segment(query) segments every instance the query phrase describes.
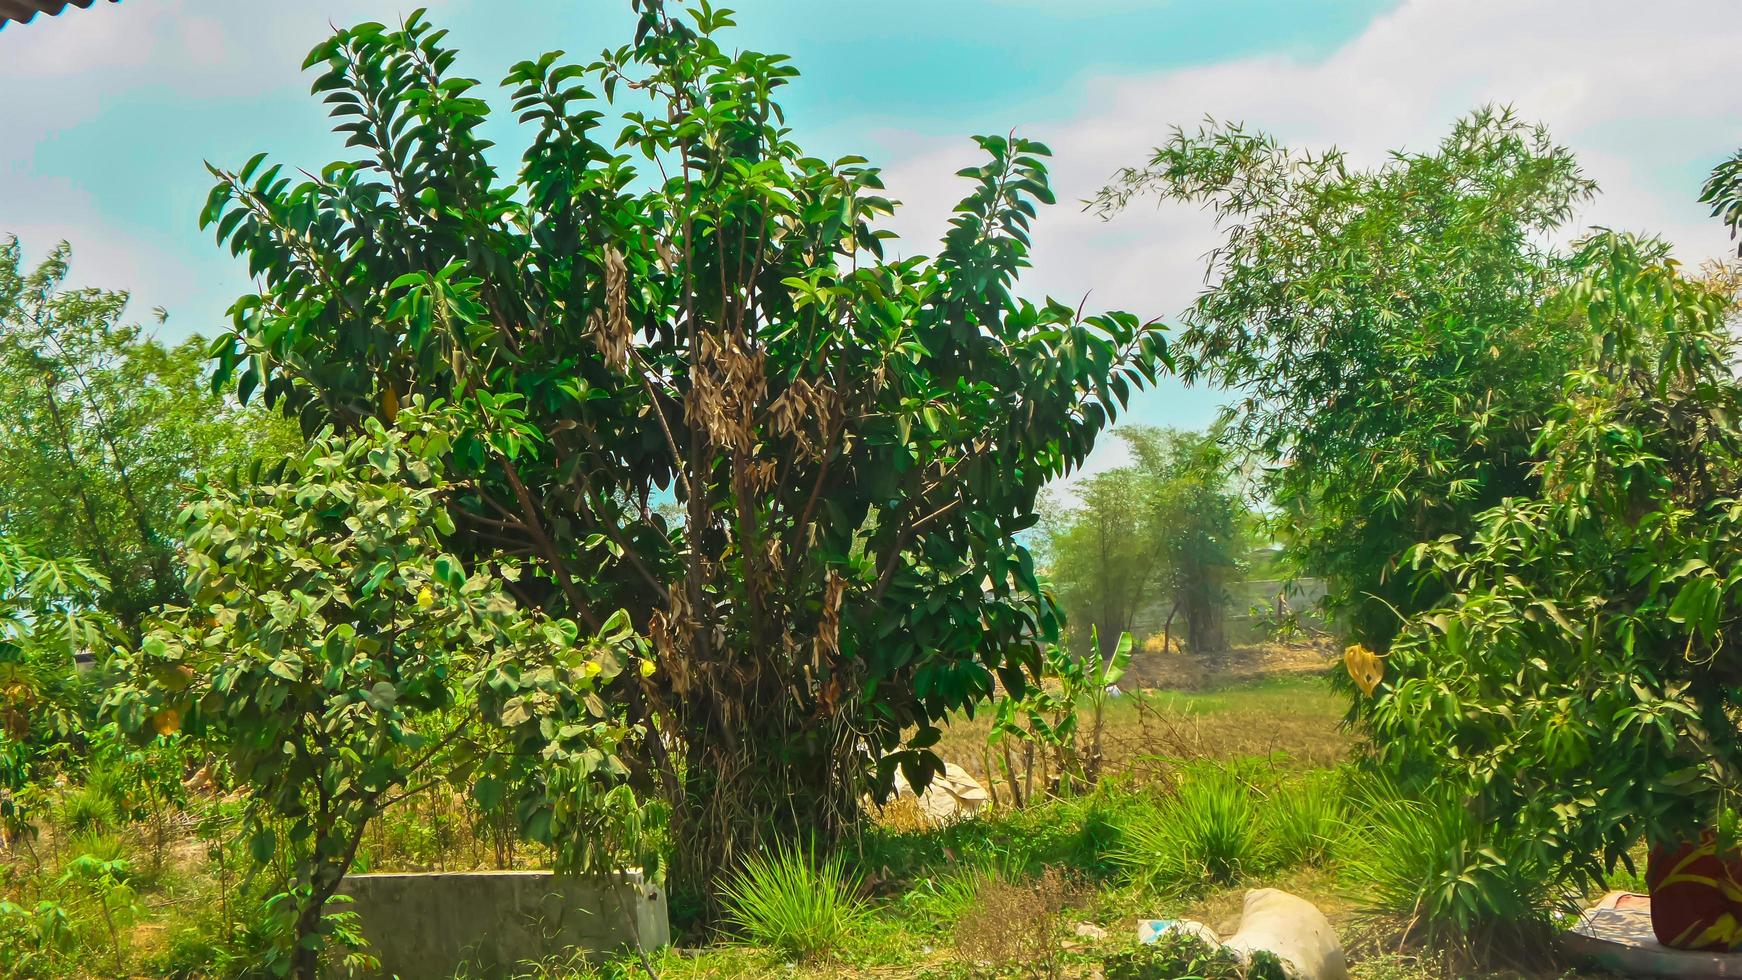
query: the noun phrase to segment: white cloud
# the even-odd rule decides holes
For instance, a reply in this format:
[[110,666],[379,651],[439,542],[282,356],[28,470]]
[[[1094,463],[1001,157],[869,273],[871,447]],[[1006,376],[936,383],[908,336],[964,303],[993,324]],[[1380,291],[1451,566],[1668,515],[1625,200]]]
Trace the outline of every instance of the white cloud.
[[[1457,117],[1487,102],[1512,104],[1522,117],[1546,123],[1555,139],[1573,150],[1603,193],[1578,222],[1665,234],[1689,264],[1727,251],[1727,234],[1696,202],[1699,174],[1741,143],[1742,91],[1732,84],[1742,22],[1716,1],[1668,0],[1645,9],[1632,0],[1409,0],[1328,57],[1311,62],[1269,56],[1140,76],[1095,78],[1082,85],[1078,111],[1068,118],[1026,122],[1023,134],[1045,140],[1055,151],[1054,186],[1064,203],[1090,197],[1120,167],[1140,164],[1172,125],[1193,126],[1207,115],[1271,132],[1290,145],[1321,150],[1335,143],[1362,163],[1376,163],[1392,148],[1424,150],[1434,145]],[[1208,215],[1190,206],[1141,204],[1108,223],[1061,202],[1040,218],[1029,288],[1074,301],[1092,289],[1090,308],[1111,307],[1172,319],[1202,287],[1203,255],[1218,241]],[[886,172],[891,193],[908,204],[896,222],[910,250],[931,248],[963,183],[948,176],[977,157],[966,141],[915,140],[914,151]],[[1143,402],[1145,422],[1203,425],[1212,396],[1169,386]],[[1123,458],[1116,440],[1107,440],[1089,463],[1091,472]]]

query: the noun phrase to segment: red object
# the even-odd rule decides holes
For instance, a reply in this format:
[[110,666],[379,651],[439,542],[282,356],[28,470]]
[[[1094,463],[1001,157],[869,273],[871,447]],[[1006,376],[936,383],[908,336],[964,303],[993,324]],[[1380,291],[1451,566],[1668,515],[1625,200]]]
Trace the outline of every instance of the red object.
[[1674,847],[1655,847],[1649,855],[1647,869],[1652,928],[1658,941],[1666,947],[1688,950],[1730,952],[1742,947],[1742,852],[1733,849],[1720,855],[1714,832],[1706,831],[1698,841]]

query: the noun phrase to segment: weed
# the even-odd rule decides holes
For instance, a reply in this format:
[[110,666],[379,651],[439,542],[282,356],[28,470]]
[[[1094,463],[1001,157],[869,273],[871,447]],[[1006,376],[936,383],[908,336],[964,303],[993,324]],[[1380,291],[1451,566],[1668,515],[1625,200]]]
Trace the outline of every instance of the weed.
[[864,920],[868,910],[857,897],[861,880],[847,871],[839,855],[816,861],[798,849],[783,849],[770,856],[753,856],[727,883],[723,894],[727,921],[751,942],[790,957],[812,958],[834,952]]
[[972,907],[962,916],[955,929],[955,945],[958,957],[968,965],[998,973],[1015,969],[1030,975],[1051,978],[1062,975],[1062,911],[1073,901],[1075,890],[1060,871],[1050,868],[1038,878],[1028,883],[1017,883],[986,876],[979,882]]
[[1107,957],[1103,965],[1105,980],[1282,980],[1286,975],[1279,961],[1272,955],[1260,952],[1247,967],[1228,950],[1208,944],[1196,936],[1178,932],[1168,932],[1155,943],[1127,948]]

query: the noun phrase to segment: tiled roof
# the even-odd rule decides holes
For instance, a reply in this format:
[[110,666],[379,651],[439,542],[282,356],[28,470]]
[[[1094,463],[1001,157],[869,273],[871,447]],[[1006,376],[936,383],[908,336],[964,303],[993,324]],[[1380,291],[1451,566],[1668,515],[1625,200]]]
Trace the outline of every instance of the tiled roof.
[[89,8],[96,0],[0,0],[0,29],[4,29],[7,24],[12,21],[23,23],[29,22],[37,13],[45,13],[51,16],[57,15],[68,6],[75,6],[81,8]]

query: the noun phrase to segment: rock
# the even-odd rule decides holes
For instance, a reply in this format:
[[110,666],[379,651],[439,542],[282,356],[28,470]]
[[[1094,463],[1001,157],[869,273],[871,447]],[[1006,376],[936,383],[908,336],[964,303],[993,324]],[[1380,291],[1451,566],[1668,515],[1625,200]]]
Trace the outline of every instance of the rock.
[[1080,922],[1074,928],[1074,936],[1093,941],[1103,941],[1107,936],[1106,930],[1092,923]]
[[1254,952],[1262,950],[1275,954],[1294,980],[1348,980],[1347,963],[1335,931],[1323,914],[1312,903],[1291,894],[1274,889],[1257,889],[1246,892],[1240,928],[1223,944],[1244,962],[1249,963]]
[[[989,802],[989,793],[963,768],[953,763],[946,763],[944,772],[935,776],[924,792],[918,795],[917,800],[921,810],[933,824],[942,825],[973,816]],[[895,774],[894,789],[896,796],[913,795],[912,789],[899,771]]]

